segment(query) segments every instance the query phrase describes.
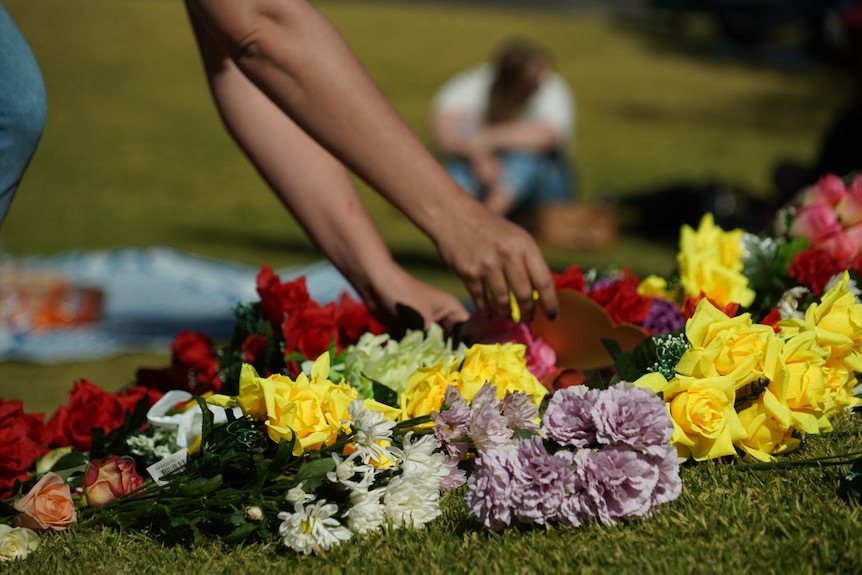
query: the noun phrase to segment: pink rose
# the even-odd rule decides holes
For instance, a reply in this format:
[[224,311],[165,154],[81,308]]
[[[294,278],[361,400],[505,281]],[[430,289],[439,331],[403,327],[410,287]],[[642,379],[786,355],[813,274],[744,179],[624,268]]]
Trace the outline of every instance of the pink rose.
[[836,206],[844,197],[846,192],[843,180],[838,176],[834,174],[826,174],[820,178],[816,184],[805,194],[804,205],[808,205],[821,203],[831,206]]
[[144,485],[144,478],[137,473],[134,460],[129,457],[123,457],[112,455],[106,458],[92,460],[86,470],[83,485],[84,494],[89,505],[96,506],[104,504],[120,496],[125,495],[140,488]]
[[840,231],[816,243],[816,247],[826,252],[839,262],[849,264],[858,251],[859,247],[856,242],[856,236],[852,237],[843,230]]
[[35,484],[25,496],[14,504],[15,509],[21,513],[18,517],[18,523],[22,526],[30,529],[57,530],[65,530],[77,521],[76,512],[69,485],[59,476],[49,471]]
[[556,363],[556,352],[550,345],[541,338],[536,338],[527,346],[525,356],[528,370],[540,381],[557,370]]
[[791,237],[805,237],[816,243],[841,231],[841,225],[836,214],[828,205],[821,203],[800,207],[789,229]]
[[835,210],[844,227],[848,227],[856,224],[862,222],[862,176],[855,178],[848,189],[846,193],[836,207]]

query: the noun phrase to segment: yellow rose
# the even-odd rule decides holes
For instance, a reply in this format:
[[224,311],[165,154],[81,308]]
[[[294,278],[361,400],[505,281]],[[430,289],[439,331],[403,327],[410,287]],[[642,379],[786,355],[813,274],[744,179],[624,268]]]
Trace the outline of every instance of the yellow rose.
[[686,294],[696,297],[702,292],[722,306],[732,302],[747,306],[753,302],[756,293],[748,287],[748,278],[742,273],[743,267],[742,259],[743,253],[742,242],[743,230],[738,229],[728,233],[714,224],[713,214],[707,213],[702,218],[697,231],[686,225],[682,226],[680,237],[680,251],[677,257],[680,270],[680,280]]
[[747,437],[739,440],[736,445],[748,455],[761,461],[769,461],[774,459],[773,455],[788,452],[798,447],[800,440],[793,437],[791,428],[772,414],[766,404],[766,394],[763,399],[759,400],[739,413],[739,419],[747,432]]
[[824,378],[825,396],[822,402],[822,408],[825,416],[830,417],[844,409],[859,403],[858,398],[853,397],[853,388],[857,382],[855,373],[862,371],[862,304],[856,303],[854,294],[849,290],[849,274],[845,271],[839,279],[821,298],[821,302],[811,304],[807,309],[803,319],[791,318],[781,321],[778,325],[782,336],[792,338],[808,332],[814,333],[814,340],[817,346],[823,350],[825,361],[822,369]]
[[684,390],[670,399],[670,412],[675,428],[674,436],[671,440],[676,446],[680,455],[692,457],[698,461],[736,454],[734,443],[746,437],[748,433],[740,421],[734,408],[735,392],[733,379],[725,377],[716,377],[701,379],[678,377],[684,384]]
[[[264,420],[266,416],[266,408],[262,388],[262,383],[265,379],[260,377],[252,365],[244,363],[241,368],[239,383],[239,393],[236,397],[219,394],[213,394],[205,397],[206,403],[226,408],[236,406],[240,407],[244,415],[250,416],[258,420]],[[285,376],[279,375],[273,375],[269,377],[287,382],[291,380]],[[187,408],[196,405],[193,399],[187,404]]]
[[534,403],[539,404],[549,392],[528,369],[525,358],[526,347],[519,343],[506,343],[504,344],[477,344],[470,347],[465,353],[465,357],[460,370],[460,392],[469,402],[486,382],[491,382],[496,388],[498,398],[504,398],[507,392],[524,392],[531,396]]
[[828,400],[826,383],[823,369],[825,362],[826,352],[816,344],[815,332],[811,331],[804,331],[786,340],[782,352],[782,359],[787,370],[787,384],[786,403],[790,410],[794,427],[808,434],[820,433],[832,428],[824,414],[824,409]]
[[[264,379],[260,377],[253,366],[249,364],[242,364],[239,383],[239,394],[237,399],[237,403],[245,414],[259,420],[263,420],[266,415],[266,406],[263,393],[262,382]],[[279,375],[270,375],[272,379],[279,380],[286,383],[291,380],[285,376]]]
[[[657,394],[661,394],[666,402],[670,400],[675,395],[684,390],[685,382],[678,377],[674,377],[669,382],[661,372],[650,372],[642,376],[633,382],[634,385],[650,389]],[[686,382],[692,381],[688,378]]]
[[827,417],[832,417],[848,408],[857,406],[861,400],[853,395],[853,388],[858,384],[855,372],[848,369],[844,363],[828,361],[823,369],[823,373],[826,390],[826,400],[823,413]]
[[752,323],[750,313],[730,318],[707,300],[703,299],[699,302],[695,312],[686,325],[686,334],[691,347],[683,354],[675,369],[682,375],[699,378],[725,376],[732,379],[736,390],[763,378],[774,379],[776,370],[781,369],[780,356],[783,340],[776,335],[770,326]]
[[409,419],[440,411],[444,398],[446,390],[450,385],[460,389],[459,376],[456,366],[445,360],[436,365],[418,368],[407,379],[405,393],[401,395],[402,410],[405,418]]

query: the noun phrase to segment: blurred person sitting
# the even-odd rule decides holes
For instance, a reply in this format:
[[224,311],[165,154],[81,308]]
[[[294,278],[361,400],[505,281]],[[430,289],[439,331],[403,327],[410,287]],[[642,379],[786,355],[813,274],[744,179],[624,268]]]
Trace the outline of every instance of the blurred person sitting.
[[493,62],[483,63],[455,75],[440,88],[433,98],[431,118],[431,133],[447,170],[462,188],[493,211],[516,221],[526,220],[536,207],[552,202],[570,202],[576,195],[573,170],[566,158],[566,148],[574,132],[575,106],[571,91],[565,80],[551,69],[549,56],[544,50],[527,41],[512,38],[500,47]]

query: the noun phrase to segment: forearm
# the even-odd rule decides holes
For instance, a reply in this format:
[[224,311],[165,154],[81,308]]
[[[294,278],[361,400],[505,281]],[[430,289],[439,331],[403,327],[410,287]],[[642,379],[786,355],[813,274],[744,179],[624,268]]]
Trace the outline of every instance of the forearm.
[[360,199],[344,167],[307,135],[246,78],[192,17],[193,24],[212,93],[221,117],[234,139],[283,203],[296,218],[320,252],[339,269],[364,298],[375,290],[371,283],[374,278],[384,278],[396,265]]
[[452,204],[465,201],[463,194],[377,89],[335,29],[305,0],[251,0],[243,3],[232,0],[190,0],[193,7],[242,71],[307,133],[403,212],[421,229],[436,241],[445,231],[443,214],[450,213]]

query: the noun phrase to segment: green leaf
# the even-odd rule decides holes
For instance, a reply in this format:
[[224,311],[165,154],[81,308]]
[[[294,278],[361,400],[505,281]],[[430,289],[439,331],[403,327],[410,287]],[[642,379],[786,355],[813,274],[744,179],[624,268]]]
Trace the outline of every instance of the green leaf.
[[199,396],[193,397],[202,411],[202,434],[201,451],[208,444],[213,434],[213,429],[214,417],[208,406],[203,398]]
[[399,398],[397,392],[384,384],[378,381],[372,379],[373,399],[379,402],[392,407],[399,407]]
[[304,481],[312,478],[325,476],[330,471],[334,470],[335,466],[335,461],[331,458],[320,458],[318,459],[314,459],[302,464],[296,476],[296,481]]

